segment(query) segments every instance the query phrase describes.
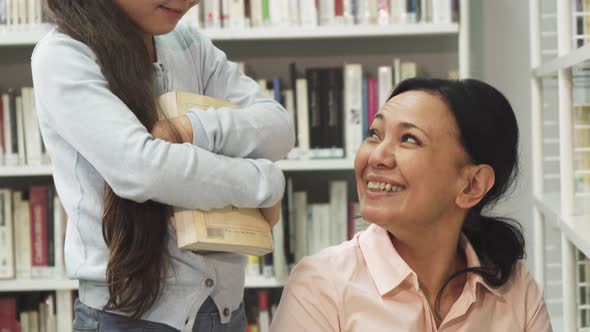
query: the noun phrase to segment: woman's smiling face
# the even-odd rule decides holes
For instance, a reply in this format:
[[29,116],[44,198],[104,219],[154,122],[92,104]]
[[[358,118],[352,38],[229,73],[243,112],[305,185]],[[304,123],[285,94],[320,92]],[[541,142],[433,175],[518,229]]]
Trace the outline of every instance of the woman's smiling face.
[[469,159],[460,142],[459,133],[456,122],[446,103],[437,95],[422,91],[408,91],[395,96],[384,105],[376,116],[370,128],[369,137],[362,143],[355,160],[355,172],[362,216],[368,221],[390,229],[407,226],[425,226],[437,220],[456,207],[455,200],[468,182],[463,173],[464,166],[469,164]]

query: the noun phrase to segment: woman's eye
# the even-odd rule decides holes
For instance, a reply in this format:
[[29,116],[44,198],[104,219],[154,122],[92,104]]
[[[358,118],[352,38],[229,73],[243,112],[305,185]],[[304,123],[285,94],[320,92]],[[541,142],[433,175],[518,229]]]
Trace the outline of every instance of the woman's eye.
[[408,143],[415,144],[419,144],[419,142],[414,136],[407,134],[406,134],[402,136],[401,141],[403,143],[407,142]]
[[375,138],[379,139],[379,136],[376,130],[374,129],[369,129],[368,132],[368,138]]

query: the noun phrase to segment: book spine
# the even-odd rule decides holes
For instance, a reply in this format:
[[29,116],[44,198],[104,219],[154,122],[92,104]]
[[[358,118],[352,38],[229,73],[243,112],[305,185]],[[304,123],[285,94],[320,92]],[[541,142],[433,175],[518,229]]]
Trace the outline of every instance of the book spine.
[[329,215],[332,217],[330,235],[331,233],[330,245],[337,245],[348,239],[347,216],[347,207],[348,185],[347,181],[339,180],[330,182],[330,208]]
[[230,26],[230,1],[233,1],[231,0],[220,0],[220,15],[221,27],[225,28],[229,28]]
[[285,217],[287,210],[282,208],[281,215],[279,222],[273,229],[273,245],[274,251],[268,255],[272,255],[274,277],[275,276],[277,280],[283,281],[287,279],[288,274],[286,248],[289,245],[286,243],[289,237],[286,237],[286,231],[287,221]]
[[203,4],[204,12],[204,25],[206,29],[213,28],[221,28],[221,5],[219,0],[204,0]]
[[15,98],[16,104],[16,118],[17,122],[16,127],[17,136],[18,154],[18,160],[17,165],[26,165],[26,148],[25,133],[24,114],[22,101],[22,97],[19,96]]
[[318,8],[316,0],[300,0],[300,13],[301,23],[302,27],[314,27],[318,26]]
[[327,127],[326,129],[327,138],[326,147],[332,150],[330,157],[335,158],[344,158],[344,149],[343,106],[343,72],[342,68],[335,68],[327,71],[327,112],[324,112],[327,116],[325,123]]
[[350,25],[355,24],[355,0],[343,0],[343,18],[344,22],[342,22],[346,25]]
[[263,18],[263,0],[251,0],[250,3],[250,10],[251,26],[254,27],[259,27],[263,26],[264,23]]
[[309,122],[310,144],[310,149],[317,149],[322,147],[321,140],[323,133],[321,117],[321,106],[320,77],[320,71],[317,69],[307,69],[306,74],[308,85],[308,100]]
[[6,25],[7,23],[7,5],[6,0],[0,0],[0,25]]
[[318,0],[319,8],[320,25],[331,25],[335,23],[335,0]]
[[41,270],[36,268],[48,267],[48,249],[47,214],[47,192],[45,187],[41,186],[31,186],[29,192],[30,192],[29,199],[30,208],[31,232],[33,277],[42,275]]
[[268,295],[268,291],[259,290],[257,291],[258,299],[258,316],[259,332],[270,332],[270,317]]
[[245,8],[245,0],[231,0],[230,5],[230,15],[229,19],[230,23],[230,27],[233,29],[242,29],[246,27]]
[[270,0],[262,0],[262,12],[263,24],[265,25],[269,25],[270,23],[269,3]]
[[387,99],[392,91],[393,75],[392,66],[380,66],[378,69],[378,104],[380,107],[384,105]]
[[5,279],[14,278],[15,274],[14,249],[14,238],[12,214],[11,202],[12,202],[10,190],[0,190],[0,279]]
[[309,239],[307,233],[308,214],[307,193],[302,191],[298,192],[294,192],[293,197],[294,206],[295,226],[295,260],[298,261],[302,258],[309,253],[308,248],[308,243]]
[[273,87],[273,96],[274,100],[280,104],[283,104],[281,93],[281,82],[280,77],[276,76],[274,76],[272,81]]
[[416,23],[418,22],[419,12],[419,0],[407,0],[408,24],[409,23]]
[[55,194],[52,186],[45,186],[46,194],[46,208],[45,215],[47,231],[47,251],[48,261],[47,265],[50,267],[55,267],[56,263],[55,254],[55,233],[54,210],[54,202]]
[[388,25],[390,22],[390,0],[378,0],[377,5],[377,23],[380,25]]
[[408,19],[408,14],[406,0],[390,0],[390,8],[391,22],[395,24],[402,24],[407,23]]
[[23,208],[22,193],[17,191],[12,193],[14,230],[15,244],[15,270],[17,278],[31,278],[31,248],[30,221],[23,213]]
[[9,129],[8,133],[10,134],[10,161],[11,165],[18,165],[19,143],[18,131],[17,104],[17,99],[15,91],[12,89],[8,89],[9,103]]
[[438,0],[432,2],[432,21],[435,23],[452,23],[452,5],[451,0]]
[[345,144],[346,158],[354,159],[363,138],[363,106],[362,85],[363,81],[362,74],[362,64],[347,64],[344,68],[344,117],[345,121],[344,126]]
[[296,83],[297,97],[297,136],[298,146],[302,159],[305,159],[309,157],[310,145],[310,138],[309,105],[308,97],[310,92],[309,93],[308,81],[305,79],[297,79]]
[[377,84],[378,86],[377,80],[374,78],[369,78],[368,81],[368,88],[369,108],[370,112],[369,113],[370,118],[369,119],[370,123],[372,123],[375,117],[375,116],[379,109],[378,100],[378,93],[377,88],[378,90]]
[[[289,62],[289,81],[291,85],[291,88],[293,92],[294,111],[294,120],[298,119],[297,118],[298,97],[297,78],[298,80],[297,73],[297,66],[295,62],[291,62],[290,64]],[[294,121],[294,125],[296,136],[295,146],[297,147],[299,146],[298,129],[297,121]]]
[[288,0],[289,25],[293,26],[301,26],[301,22],[299,0]]

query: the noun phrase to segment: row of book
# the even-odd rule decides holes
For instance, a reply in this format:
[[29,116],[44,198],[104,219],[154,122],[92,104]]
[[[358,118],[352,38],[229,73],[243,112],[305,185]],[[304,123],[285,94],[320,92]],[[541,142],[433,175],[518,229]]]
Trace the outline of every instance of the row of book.
[[281,221],[273,228],[273,252],[262,257],[249,256],[247,270],[247,276],[263,276],[269,278],[275,277],[279,281],[285,281],[289,272],[298,261],[305,256],[314,254],[327,247],[337,245],[352,238],[356,233],[367,228],[369,224],[360,217],[359,204],[348,198],[348,182],[344,180],[331,181],[328,185],[329,197],[326,202],[309,202],[307,191],[293,191],[293,180],[288,177],[286,192],[283,199]]
[[576,192],[583,193],[590,193],[590,105],[574,106],[574,121],[575,125],[574,132],[574,145],[577,151],[574,156],[576,173],[575,178],[576,188]]
[[[363,72],[363,64],[346,64],[340,67],[322,68],[306,68],[302,74],[295,63],[289,64],[289,76],[286,80],[277,76],[270,79],[259,79],[258,81],[263,91],[282,104],[291,115],[296,126],[296,148],[288,155],[288,159],[343,158],[353,159],[368,130],[374,116],[385,102],[390,94],[394,85],[405,79],[423,75],[414,61],[403,62],[397,57],[391,65],[379,66],[377,77],[372,77]],[[448,74],[456,78],[456,71]]]
[[0,190],[0,279],[58,278],[64,276],[64,251],[65,227],[67,217],[53,186],[45,185],[32,185],[27,192],[5,189]]
[[197,6],[189,13],[185,19],[205,28],[212,28],[241,29],[249,27],[280,26],[305,27],[328,26],[332,25],[375,24],[382,25],[433,22],[438,23],[450,23],[454,20],[458,20],[459,6],[459,1],[455,0],[271,0],[203,0],[201,7]]
[[247,327],[246,331],[251,332],[270,332],[270,324],[276,312],[280,300],[281,290],[253,290],[245,292],[244,300],[247,322]]
[[0,95],[0,165],[9,166],[25,166],[23,165],[36,166],[46,164],[50,164],[50,158],[46,150],[42,140],[35,107],[34,90],[32,87],[23,87],[20,89],[9,89],[4,93]]
[[0,25],[34,25],[41,24],[44,20],[42,0],[0,0]]
[[[375,24],[384,25],[428,22],[447,23],[458,20],[459,10],[459,0],[271,0],[205,0],[188,12],[184,19],[205,28],[218,28],[241,29],[248,27],[279,26],[291,26],[314,27],[319,25],[354,24]],[[42,0],[0,0],[0,25],[12,26],[17,25],[32,25],[39,24],[45,21],[42,9]]]
[[62,291],[54,293],[30,293],[7,297],[0,297],[0,331],[5,332],[68,332],[72,331],[73,312],[73,302],[76,296],[71,291]]

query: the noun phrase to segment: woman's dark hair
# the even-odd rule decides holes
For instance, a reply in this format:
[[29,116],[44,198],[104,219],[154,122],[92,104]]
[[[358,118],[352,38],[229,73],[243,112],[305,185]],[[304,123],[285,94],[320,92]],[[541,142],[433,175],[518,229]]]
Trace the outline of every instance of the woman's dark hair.
[[[106,270],[106,279],[109,290],[109,298],[104,310],[115,310],[128,313],[133,319],[142,316],[157,300],[163,287],[170,261],[167,249],[167,225],[171,210],[168,206],[152,201],[139,203],[117,196],[109,186],[105,184],[104,208],[102,230],[104,239],[110,250],[109,259]],[[152,73],[152,62],[145,44],[143,31],[131,21],[119,7],[111,0],[45,0],[45,8],[50,19],[60,31],[89,46],[97,57],[100,68],[109,85],[111,91],[122,100],[148,130],[152,129],[160,117],[156,104]],[[171,134],[175,141],[180,142],[178,132],[169,126]]]
[[436,79],[415,78],[402,81],[394,90],[389,99],[408,91],[424,91],[439,96],[447,105],[453,115],[457,125],[462,146],[474,164],[487,164],[493,168],[495,175],[495,184],[478,204],[469,211],[463,225],[462,230],[471,243],[481,262],[481,266],[468,268],[454,273],[445,283],[437,295],[435,306],[435,315],[441,319],[438,309],[443,291],[452,279],[466,273],[474,273],[480,275],[491,287],[499,287],[509,279],[518,260],[524,257],[524,239],[521,226],[517,221],[507,218],[502,218],[483,215],[482,210],[493,205],[513,186],[518,173],[518,144],[519,134],[517,122],[512,108],[507,99],[495,88],[481,81],[469,79],[455,81]]

